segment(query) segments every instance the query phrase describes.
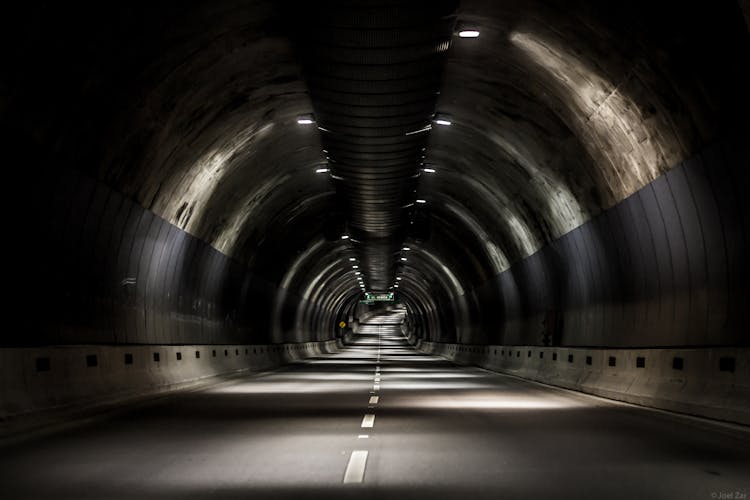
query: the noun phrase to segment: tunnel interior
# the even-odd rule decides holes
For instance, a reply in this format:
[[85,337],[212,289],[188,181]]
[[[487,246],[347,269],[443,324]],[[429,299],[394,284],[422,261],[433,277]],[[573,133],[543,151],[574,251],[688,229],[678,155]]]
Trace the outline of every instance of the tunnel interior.
[[291,344],[335,340],[363,318],[390,305],[362,303],[363,292],[390,293],[406,308],[405,332],[416,340],[455,344],[625,348],[749,346],[748,244],[750,221],[745,195],[750,188],[748,10],[736,1],[679,3],[516,0],[310,2],[306,7],[280,2],[116,3],[105,8],[44,2],[8,11],[0,113],[6,148],[6,227],[11,299],[3,347],[69,345]]
[[649,1],[533,0],[169,0],[145,2],[17,2],[3,8],[0,120],[4,170],[5,313],[0,353],[0,499],[365,499],[632,498],[742,500],[750,491],[750,210],[750,7],[746,0]]

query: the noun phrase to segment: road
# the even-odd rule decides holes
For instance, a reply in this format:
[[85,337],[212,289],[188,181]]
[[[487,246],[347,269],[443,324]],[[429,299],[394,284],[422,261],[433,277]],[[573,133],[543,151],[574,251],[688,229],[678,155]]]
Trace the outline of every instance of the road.
[[63,432],[0,448],[0,499],[80,499],[293,498],[478,499],[603,498],[737,499],[750,493],[750,433],[725,426],[608,401],[470,367],[458,367],[442,359],[416,352],[400,334],[397,314],[370,319],[352,346],[336,354],[309,360],[268,372],[248,375],[200,391],[179,393]]

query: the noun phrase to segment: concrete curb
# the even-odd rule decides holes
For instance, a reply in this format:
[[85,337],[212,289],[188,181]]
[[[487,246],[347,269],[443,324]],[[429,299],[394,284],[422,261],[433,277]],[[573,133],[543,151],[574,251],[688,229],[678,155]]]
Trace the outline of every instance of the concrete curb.
[[481,346],[428,342],[411,336],[408,340],[422,352],[441,356],[458,364],[479,366],[493,371],[620,401],[666,410],[731,422],[750,425],[750,348],[674,348],[618,349],[518,346]]
[[36,348],[0,348],[0,421],[17,421],[36,413],[97,406],[171,391],[195,385],[212,378],[244,372],[265,370],[303,359],[338,351],[336,340],[322,342],[273,345],[180,345],[56,346]]

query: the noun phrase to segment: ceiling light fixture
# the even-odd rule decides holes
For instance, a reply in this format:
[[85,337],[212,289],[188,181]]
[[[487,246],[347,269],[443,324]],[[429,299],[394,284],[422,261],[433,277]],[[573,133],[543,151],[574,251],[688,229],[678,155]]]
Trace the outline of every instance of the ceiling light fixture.
[[431,168],[425,168],[424,167],[423,172],[428,173],[435,173],[436,171],[435,169]]
[[464,38],[475,38],[479,37],[480,33],[479,31],[475,30],[463,30],[459,32],[459,37]]
[[329,169],[327,168],[319,168],[314,171],[317,173],[322,173],[329,172]]
[[418,199],[417,198],[416,203],[423,204],[427,203],[425,199]]
[[431,130],[432,127],[429,123],[428,125],[424,127],[413,131],[407,132],[406,131],[405,135],[412,135],[424,132]]
[[343,240],[349,239],[349,236],[347,235],[342,235],[341,238]]
[[452,119],[451,115],[443,113],[437,112],[433,116],[433,120],[436,124],[444,126],[448,126],[452,125]]

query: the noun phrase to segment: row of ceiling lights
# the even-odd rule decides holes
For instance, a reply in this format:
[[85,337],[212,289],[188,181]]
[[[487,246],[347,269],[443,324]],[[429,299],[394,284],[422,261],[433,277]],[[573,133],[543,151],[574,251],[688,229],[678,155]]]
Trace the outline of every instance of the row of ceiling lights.
[[[358,265],[353,264],[352,267],[359,286],[363,293],[367,293],[365,284]],[[436,173],[436,169],[429,167],[425,167],[421,169],[423,172],[432,174]],[[436,119],[435,122],[445,126],[451,125],[450,121],[442,119]],[[399,288],[399,283],[397,283],[403,279],[400,276],[396,276],[396,282],[389,289]],[[316,173],[325,173],[330,171],[330,169],[321,167],[315,170]],[[424,199],[416,199],[415,202],[419,204],[425,204],[428,202]],[[343,240],[350,239],[349,235],[344,234],[339,237]],[[356,263],[357,259],[349,256],[348,261]],[[411,251],[410,247],[404,246],[401,251]],[[400,261],[405,263],[408,259],[401,255]],[[301,119],[297,121],[301,123],[306,119]]]
[[[398,276],[396,276],[396,281],[392,287],[390,288],[399,288],[399,284],[398,282],[402,280],[402,277]],[[402,247],[402,252],[407,252],[411,250],[411,248],[407,246]],[[400,260],[405,263],[408,259],[406,257],[402,256],[401,255]]]
[[[366,293],[366,287],[362,273],[358,270],[360,266],[356,265],[357,259],[353,257],[349,257],[348,260],[353,263],[352,267],[354,274],[359,286],[363,293]],[[297,123],[301,125],[309,125],[315,123],[315,121],[312,115],[304,115],[297,118]],[[320,167],[315,169],[315,173],[321,174],[330,172],[330,168],[326,167]],[[346,240],[350,239],[348,234],[341,235],[341,240]],[[324,149],[323,153],[327,153]]]
[[[354,270],[354,274],[358,282],[360,289],[366,294],[366,289],[362,273],[358,270],[360,266],[356,265],[357,259],[353,257],[349,257],[348,260],[352,263],[352,269]],[[399,281],[402,281],[402,277],[396,276],[396,282],[389,289],[399,288]],[[349,235],[342,235],[341,238],[343,241],[349,239]],[[402,251],[409,251],[412,249],[407,246],[402,247]],[[409,259],[403,256],[399,258],[401,262],[405,262]]]
[[[452,119],[447,115],[436,113],[433,118],[434,123],[441,126],[452,126]],[[353,264],[352,267],[359,286],[363,293],[366,293],[366,287],[358,265]],[[298,116],[297,123],[301,125],[310,125],[316,123],[312,114]],[[480,32],[476,30],[462,30],[457,33],[462,38],[477,38]],[[428,124],[426,127],[412,132],[407,132],[407,135],[429,131],[432,127]],[[324,167],[315,169],[315,173],[326,173],[330,172],[330,168]],[[433,174],[437,172],[434,168],[424,167],[421,172]],[[402,277],[397,276],[396,281],[390,289],[398,288]],[[415,199],[416,203],[424,205],[428,202],[424,199]],[[348,240],[349,236],[345,234],[341,236],[341,240]],[[410,247],[404,246],[401,251],[409,251]],[[402,256],[399,261],[406,262],[407,258]],[[349,262],[356,262],[356,258],[350,257]],[[320,126],[319,129],[323,130]]]

